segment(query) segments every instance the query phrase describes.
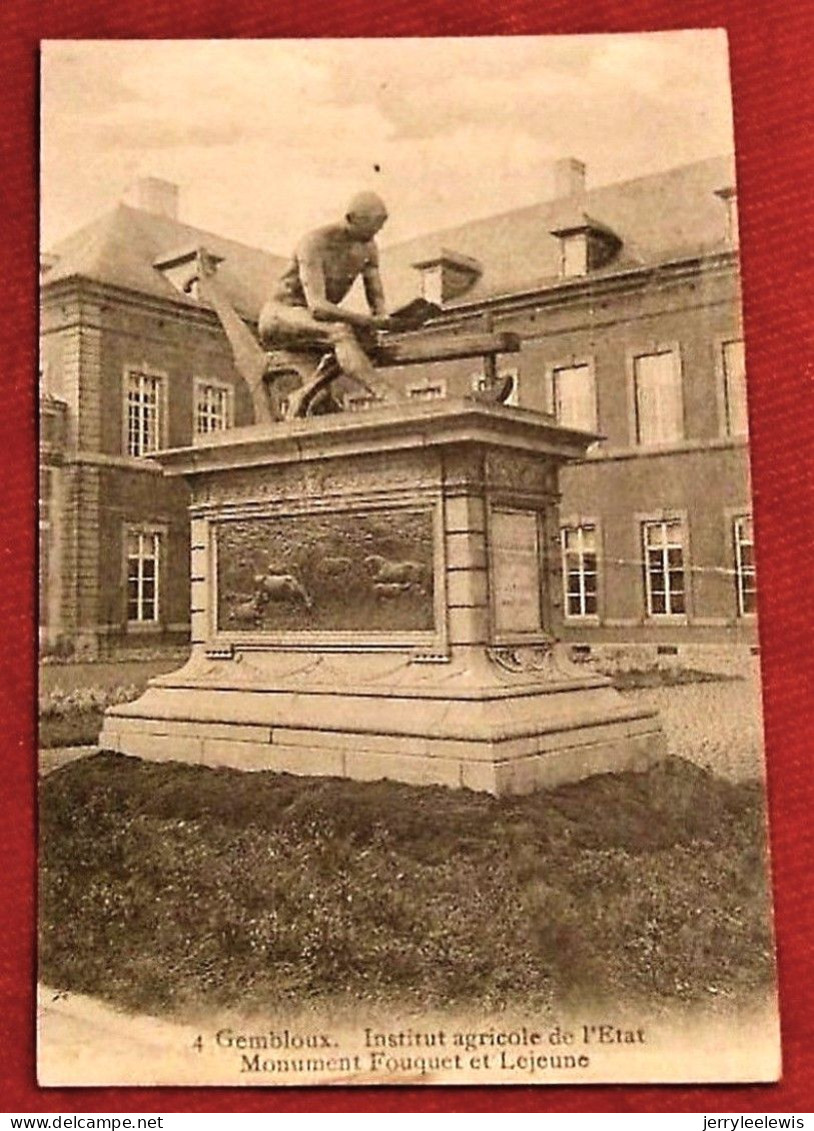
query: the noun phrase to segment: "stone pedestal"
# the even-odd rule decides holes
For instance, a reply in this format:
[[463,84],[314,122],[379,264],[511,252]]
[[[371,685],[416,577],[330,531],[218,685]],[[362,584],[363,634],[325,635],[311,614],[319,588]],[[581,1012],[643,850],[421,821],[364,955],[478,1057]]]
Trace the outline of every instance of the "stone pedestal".
[[625,701],[604,678],[571,663],[556,641],[563,600],[558,515],[558,466],[581,456],[593,438],[521,409],[448,400],[395,406],[223,432],[192,448],[161,454],[165,474],[185,476],[192,488],[192,655],[185,668],[154,680],[140,700],[107,711],[100,745],[141,757],[295,773],[464,787],[498,794],[519,793],[607,771],[646,767],[662,751],[658,717]]

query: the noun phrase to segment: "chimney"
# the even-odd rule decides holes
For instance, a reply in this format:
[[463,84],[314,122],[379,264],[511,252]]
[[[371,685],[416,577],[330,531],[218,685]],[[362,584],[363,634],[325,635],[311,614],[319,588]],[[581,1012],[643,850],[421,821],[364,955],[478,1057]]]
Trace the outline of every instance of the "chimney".
[[555,199],[566,198],[576,199],[584,197],[586,189],[586,167],[584,163],[573,157],[560,159],[554,163],[554,171]]
[[175,183],[152,176],[138,178],[127,190],[122,198],[125,203],[135,208],[176,220],[178,219],[178,209],[179,189]]

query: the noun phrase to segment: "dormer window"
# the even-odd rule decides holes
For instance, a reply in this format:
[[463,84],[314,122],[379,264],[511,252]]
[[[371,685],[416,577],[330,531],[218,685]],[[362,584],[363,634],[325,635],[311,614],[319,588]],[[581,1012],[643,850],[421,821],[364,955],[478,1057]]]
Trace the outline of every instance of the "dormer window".
[[[179,292],[188,295],[197,300],[197,278],[199,270],[199,248],[197,245],[161,255],[153,263],[153,267],[158,270]],[[215,255],[207,251],[207,256],[214,266],[223,261],[223,257]]]
[[588,271],[588,241],[585,234],[580,233],[562,238],[561,243],[561,273],[563,277],[572,277],[585,275]]
[[441,305],[463,294],[470,289],[482,274],[481,264],[473,258],[442,248],[438,254],[412,264],[413,268],[420,272],[421,280],[421,295],[426,301]]
[[563,278],[571,278],[583,276],[612,262],[622,246],[622,241],[609,227],[580,212],[571,222],[552,231],[551,234],[559,239],[561,248],[560,273]]
[[724,203],[726,210],[727,239],[733,246],[737,247],[739,243],[737,192],[734,186],[729,186],[716,190],[715,195],[719,197]]

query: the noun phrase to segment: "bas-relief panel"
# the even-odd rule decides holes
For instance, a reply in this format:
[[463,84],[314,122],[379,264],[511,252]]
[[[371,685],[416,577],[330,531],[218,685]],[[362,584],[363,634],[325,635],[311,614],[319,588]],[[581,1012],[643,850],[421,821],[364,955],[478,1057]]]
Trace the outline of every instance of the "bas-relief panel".
[[213,524],[217,562],[217,627],[220,632],[284,633],[297,632],[429,632],[435,629],[434,604],[433,516],[432,509],[414,510],[393,507],[374,510],[224,520]]

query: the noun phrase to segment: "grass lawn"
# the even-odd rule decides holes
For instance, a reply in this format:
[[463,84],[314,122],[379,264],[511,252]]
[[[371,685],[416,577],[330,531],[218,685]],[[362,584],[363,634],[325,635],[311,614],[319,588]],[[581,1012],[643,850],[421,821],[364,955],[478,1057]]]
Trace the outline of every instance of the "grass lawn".
[[103,721],[103,710],[88,709],[71,711],[63,715],[48,715],[40,717],[38,725],[38,745],[40,749],[49,749],[72,746],[96,745]]
[[94,994],[129,1007],[161,1014],[224,1006],[250,1013],[293,1003],[321,1005],[342,997],[380,1006],[553,1009],[587,1000],[644,1001],[653,1006],[718,1002],[735,1007],[770,985],[773,971],[764,864],[764,817],[760,784],[727,782],[675,758],[643,774],[608,775],[514,800],[385,782],[360,783],[141,761],[105,752],[58,769],[41,782],[40,976],[52,987]]
[[58,689],[66,693],[82,688],[110,688],[121,685],[140,684],[146,686],[148,680],[154,676],[176,670],[184,664],[189,649],[176,649],[163,658],[131,659],[119,661],[72,662],[41,664],[38,670],[38,682],[41,694],[50,694]]

